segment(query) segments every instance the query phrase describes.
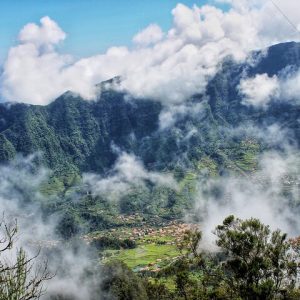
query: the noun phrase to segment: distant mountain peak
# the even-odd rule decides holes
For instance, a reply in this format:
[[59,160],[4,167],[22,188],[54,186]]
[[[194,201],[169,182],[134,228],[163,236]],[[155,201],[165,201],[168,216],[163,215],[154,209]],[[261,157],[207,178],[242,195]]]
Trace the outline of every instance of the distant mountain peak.
[[114,89],[121,86],[120,85],[122,80],[121,76],[116,76],[112,78],[102,82],[98,84],[96,84],[96,87],[101,89],[102,90],[109,90]]

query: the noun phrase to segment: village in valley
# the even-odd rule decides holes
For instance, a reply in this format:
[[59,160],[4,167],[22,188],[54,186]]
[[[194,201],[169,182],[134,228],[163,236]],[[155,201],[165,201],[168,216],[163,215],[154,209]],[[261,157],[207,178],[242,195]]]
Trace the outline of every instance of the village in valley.
[[[101,252],[100,256],[103,263],[113,259],[117,259],[122,261],[135,271],[144,272],[142,271],[157,272],[161,269],[177,259],[180,254],[177,246],[186,232],[197,229],[198,225],[175,220],[163,220],[159,222],[156,220],[152,222],[146,221],[140,214],[134,214],[132,215],[119,215],[118,218],[124,225],[117,228],[113,228],[108,230],[96,232],[85,236],[82,238],[89,244],[96,243],[104,237],[109,237],[116,240],[122,241],[127,240],[132,241],[134,246],[130,249],[121,248],[116,250],[107,249]],[[134,226],[128,226],[128,224],[132,224]]]

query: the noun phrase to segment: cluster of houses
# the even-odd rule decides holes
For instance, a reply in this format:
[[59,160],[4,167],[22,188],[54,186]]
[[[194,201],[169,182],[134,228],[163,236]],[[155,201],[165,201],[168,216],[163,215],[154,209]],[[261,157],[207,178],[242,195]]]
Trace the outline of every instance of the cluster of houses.
[[132,215],[122,215],[118,216],[124,225],[118,228],[114,228],[107,230],[96,233],[98,234],[87,235],[82,238],[88,243],[94,240],[96,240],[104,236],[108,236],[113,237],[120,240],[129,239],[137,242],[140,241],[152,243],[156,241],[161,243],[166,237],[165,244],[174,244],[179,241],[185,232],[189,230],[196,229],[198,225],[190,224],[175,220],[167,221],[161,221],[160,223],[154,222],[152,224],[147,221],[144,221],[142,217],[137,214]]

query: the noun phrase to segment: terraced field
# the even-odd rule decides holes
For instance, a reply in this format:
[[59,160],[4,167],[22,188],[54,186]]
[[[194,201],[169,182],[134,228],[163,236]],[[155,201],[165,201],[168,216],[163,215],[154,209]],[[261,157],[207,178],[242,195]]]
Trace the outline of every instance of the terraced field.
[[162,245],[152,243],[150,244],[142,244],[138,245],[136,249],[111,250],[105,251],[105,259],[103,260],[117,259],[125,263],[131,268],[136,271],[147,270],[155,271],[166,265],[179,255],[179,252],[176,245],[170,245],[166,244]]
[[[188,224],[176,221],[170,221],[170,222],[161,227],[154,227],[145,225],[138,227],[132,228],[128,231],[123,228],[113,229],[109,232],[106,232],[105,235],[117,240],[129,239],[135,243],[135,248],[113,250],[110,248],[99,252],[101,259],[103,263],[108,261],[117,259],[125,263],[129,267],[135,271],[150,271],[155,272],[169,264],[177,258],[180,254],[177,245],[186,231],[196,227],[192,224]],[[89,237],[86,237],[86,241],[92,243],[100,239],[102,235],[95,234]]]

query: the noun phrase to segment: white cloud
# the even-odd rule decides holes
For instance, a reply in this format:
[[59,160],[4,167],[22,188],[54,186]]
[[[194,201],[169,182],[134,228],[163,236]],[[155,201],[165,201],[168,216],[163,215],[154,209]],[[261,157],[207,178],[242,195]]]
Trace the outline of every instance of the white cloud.
[[270,225],[274,230],[279,228],[293,236],[299,235],[300,225],[298,211],[293,204],[297,203],[299,196],[299,153],[290,149],[284,153],[270,152],[264,153],[259,162],[260,168],[256,173],[242,177],[233,175],[210,179],[206,182],[200,182],[198,187],[199,191],[196,204],[199,213],[203,219],[201,226],[204,236],[202,247],[208,249],[214,246],[215,237],[212,232],[218,224],[221,224],[225,217],[232,214],[240,218],[245,219],[253,217],[259,219],[264,223]]
[[67,83],[63,80],[61,71],[69,61],[69,57],[60,55],[53,51],[45,53],[41,53],[39,49],[33,44],[29,43],[27,44],[23,44],[10,50],[7,60],[4,66],[3,78],[1,91],[4,97],[8,100],[33,104],[47,104],[53,100],[59,95],[68,89]]
[[300,102],[300,70],[292,74],[291,74],[286,78],[281,81],[281,86],[282,96],[286,99],[293,101],[297,101],[295,102],[298,103]]
[[[45,219],[45,212],[42,208],[42,203],[50,202],[54,200],[53,195],[49,198],[39,192],[43,184],[49,181],[50,172],[42,168],[37,168],[34,162],[37,155],[33,155],[27,158],[19,157],[4,165],[0,165],[0,207],[1,221],[3,221],[3,216],[8,225],[12,225],[15,219],[18,223],[18,233],[17,237],[14,241],[14,246],[6,251],[1,253],[1,262],[10,263],[14,263],[18,252],[20,248],[25,250],[29,258],[34,258],[32,267],[27,277],[28,279],[38,274],[45,261],[48,261],[49,272],[56,275],[51,280],[44,282],[45,292],[40,299],[47,300],[55,298],[59,295],[64,298],[73,299],[93,299],[96,287],[95,285],[99,286],[102,274],[97,273],[98,279],[92,276],[83,281],[82,278],[85,278],[87,270],[92,270],[94,259],[83,243],[76,243],[76,247],[70,242],[64,243],[57,234],[58,217],[54,215],[49,215]],[[3,239],[3,228],[0,228],[0,235]],[[35,256],[39,253],[38,257]]]
[[246,122],[237,127],[231,128],[227,131],[232,137],[242,138],[240,137],[249,137],[250,139],[254,138],[254,139],[259,141],[263,141],[263,143],[269,147],[281,148],[288,144],[291,139],[293,139],[293,134],[290,130],[286,128],[281,128],[283,127],[276,123],[266,127],[259,126]]
[[[151,25],[136,35],[132,49],[125,47],[112,47],[105,53],[75,61],[69,56],[60,54],[56,48],[57,44],[65,38],[65,34],[54,21],[47,17],[43,18],[40,25],[32,24],[26,25],[22,30],[19,36],[19,44],[10,49],[8,57],[4,65],[4,71],[1,77],[1,94],[7,100],[38,104],[46,104],[50,102],[66,90],[72,90],[88,98],[94,98],[94,85],[104,80],[117,76],[122,76],[123,80],[121,87],[136,97],[157,99],[166,105],[173,103],[181,103],[195,93],[204,92],[208,81],[218,71],[220,63],[226,56],[231,55],[236,61],[243,61],[251,50],[264,48],[274,43],[299,39],[288,23],[268,1],[231,1],[232,8],[227,11],[223,11],[213,6],[206,5],[201,7],[195,6],[191,8],[179,3],[173,10],[173,26],[164,36],[158,25]],[[299,19],[298,0],[287,0],[289,5],[282,1],[282,6],[295,22]]]
[[204,110],[204,102],[199,103],[183,104],[182,104],[165,107],[160,114],[159,119],[159,126],[161,130],[164,130],[171,127],[175,124],[175,122],[183,118],[188,115],[191,116],[197,116],[199,119]]
[[134,36],[133,41],[135,43],[141,46],[146,46],[157,43],[158,42],[162,40],[164,34],[161,28],[156,24],[152,24]]
[[280,85],[279,80],[276,76],[270,77],[266,74],[259,74],[252,78],[242,79],[238,87],[240,94],[244,96],[242,103],[245,105],[252,106],[260,108],[266,108],[271,100],[278,97],[280,93]]
[[105,177],[95,174],[88,173],[83,175],[83,182],[93,194],[104,196],[110,199],[118,199],[127,193],[133,188],[143,186],[147,180],[155,184],[169,187],[174,189],[178,188],[176,182],[172,176],[168,174],[163,174],[156,172],[147,171],[141,161],[136,157],[134,155],[122,152],[115,164],[109,176]]
[[259,29],[260,38],[262,42],[274,44],[284,41],[299,40],[299,32],[296,31],[286,19],[286,15],[292,23],[297,27],[300,25],[299,2],[296,0],[274,0],[275,6],[271,1],[265,0],[226,0],[224,1],[220,0],[217,2],[226,2],[232,5],[233,9],[243,14],[249,12],[253,13],[254,18],[253,22],[257,22],[257,26],[253,25]]
[[20,43],[30,43],[34,44],[38,46],[45,46],[54,45],[62,41],[66,38],[66,34],[62,30],[56,23],[47,16],[40,20],[41,25],[39,26],[33,23],[28,24],[20,31],[19,38]]

